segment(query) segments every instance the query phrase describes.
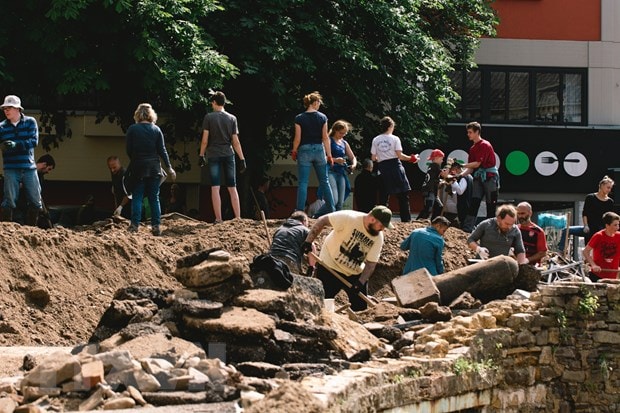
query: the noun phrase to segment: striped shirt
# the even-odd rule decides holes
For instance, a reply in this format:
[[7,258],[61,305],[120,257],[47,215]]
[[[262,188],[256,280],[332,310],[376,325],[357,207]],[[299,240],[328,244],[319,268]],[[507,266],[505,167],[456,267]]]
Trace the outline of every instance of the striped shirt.
[[16,126],[6,119],[0,123],[0,143],[10,140],[16,143],[15,148],[3,150],[3,159],[4,169],[36,169],[34,149],[38,144],[39,133],[36,120],[32,117],[21,114],[20,119]]

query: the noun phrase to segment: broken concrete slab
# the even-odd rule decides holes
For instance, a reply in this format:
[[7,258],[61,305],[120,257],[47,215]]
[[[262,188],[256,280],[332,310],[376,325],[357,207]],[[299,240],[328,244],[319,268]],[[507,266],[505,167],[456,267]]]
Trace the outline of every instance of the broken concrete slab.
[[183,319],[185,326],[190,329],[201,331],[208,333],[219,333],[244,337],[260,337],[267,338],[271,336],[275,330],[276,324],[273,318],[263,313],[251,308],[243,308],[234,306],[224,308],[221,318],[215,319],[202,319],[185,315]]
[[236,256],[227,261],[213,260],[208,260],[194,266],[177,268],[173,275],[180,282],[185,286],[189,288],[202,288],[211,286],[225,281],[234,275],[238,275],[244,272],[244,270],[249,268],[249,262],[244,256]]
[[162,334],[152,334],[145,336],[137,337],[121,344],[116,347],[116,351],[125,351],[138,360],[145,358],[162,358],[170,360],[176,360],[179,356],[206,358],[206,353],[202,348],[191,342],[178,337],[172,337]]

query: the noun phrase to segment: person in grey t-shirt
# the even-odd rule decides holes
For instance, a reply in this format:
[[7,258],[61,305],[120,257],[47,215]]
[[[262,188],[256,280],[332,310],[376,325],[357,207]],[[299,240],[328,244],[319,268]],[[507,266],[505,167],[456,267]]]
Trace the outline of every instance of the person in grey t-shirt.
[[246,169],[246,163],[238,135],[237,117],[225,111],[224,106],[227,98],[223,92],[218,91],[213,94],[210,99],[213,111],[204,116],[202,138],[199,155],[199,167],[209,166],[211,181],[211,197],[216,223],[222,222],[222,213],[220,191],[221,180],[220,173],[223,169],[225,184],[228,190],[235,218],[240,218],[240,202],[236,186],[235,151],[238,156],[240,164],[239,173],[243,173]]
[[469,248],[476,252],[481,259],[485,259],[501,255],[510,255],[510,249],[513,248],[518,264],[528,264],[526,256],[521,233],[516,224],[517,213],[516,208],[512,205],[507,204],[498,207],[496,217],[487,219],[483,221],[476,227],[467,240]]

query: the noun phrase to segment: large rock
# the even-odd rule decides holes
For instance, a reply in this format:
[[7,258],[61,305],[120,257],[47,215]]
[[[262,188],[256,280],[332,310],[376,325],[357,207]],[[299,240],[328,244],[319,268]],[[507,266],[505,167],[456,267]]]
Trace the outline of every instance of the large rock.
[[400,306],[410,308],[418,308],[429,302],[439,302],[440,294],[432,279],[431,275],[426,268],[422,268],[402,276],[394,278],[391,282],[392,288]]
[[519,267],[516,261],[512,257],[502,255],[435,276],[433,280],[440,293],[441,305],[448,305],[465,291],[469,292],[472,296],[484,302],[488,302],[495,299],[505,298],[516,289],[519,271]]
[[175,278],[186,287],[192,289],[199,288],[203,288],[222,283],[234,275],[240,275],[249,268],[249,264],[246,258],[242,256],[238,256],[225,261],[215,260],[210,259],[191,267],[185,267],[177,268],[174,274]]
[[56,352],[47,357],[37,366],[32,369],[24,378],[21,383],[22,388],[29,386],[50,388],[55,387],[64,382],[69,380],[81,371],[80,359],[76,356],[67,354],[63,352]]
[[338,336],[330,341],[331,346],[338,354],[347,359],[354,359],[361,354],[372,354],[382,346],[381,341],[360,324],[351,320],[346,316],[340,315],[336,313],[325,313],[322,320],[324,325],[338,331]]
[[120,343],[110,343],[110,349],[105,341],[101,343],[100,351],[104,352],[113,350],[120,351],[128,351],[135,359],[154,358],[162,358],[174,362],[181,357],[193,357],[206,358],[206,353],[202,348],[191,342],[178,337],[170,337],[160,333],[158,334],[153,334],[137,337],[128,341]]
[[254,308],[264,313],[272,314],[276,314],[281,318],[292,321],[306,319],[310,316],[320,314],[323,304],[323,300],[324,294],[322,284],[319,279],[299,276],[294,276],[294,280],[292,286],[284,291],[280,291],[268,289],[253,289],[245,291],[243,295],[238,296],[234,300],[234,305]]
[[190,316],[183,316],[183,322],[187,328],[209,334],[216,334],[231,335],[243,337],[261,337],[266,338],[271,337],[275,329],[276,324],[273,318],[261,312],[251,308],[232,307],[228,307],[223,310],[221,317],[217,319],[202,319]]

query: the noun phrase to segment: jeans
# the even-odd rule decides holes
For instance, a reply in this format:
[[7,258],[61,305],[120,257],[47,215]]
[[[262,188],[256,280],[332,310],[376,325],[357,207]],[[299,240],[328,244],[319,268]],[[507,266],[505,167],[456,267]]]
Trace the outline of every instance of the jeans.
[[226,187],[236,187],[235,164],[235,158],[234,154],[229,156],[213,157],[208,158],[208,162],[212,186],[220,186],[221,184],[220,172],[221,170],[220,166],[223,165],[223,168]]
[[326,204],[317,212],[317,216],[334,211],[335,207],[332,192],[328,180],[327,164],[325,152],[322,144],[307,144],[301,145],[298,149],[297,161],[298,165],[298,185],[296,210],[304,211],[307,198],[307,192],[310,172],[310,168],[313,167],[317,176],[319,183],[319,189]]
[[[586,237],[587,235],[583,230],[584,226],[570,226],[568,232],[568,236],[573,235],[577,236]],[[558,249],[561,251],[565,250],[564,249],[567,236],[565,230],[563,230],[561,234],[560,240],[558,243]]]
[[339,173],[332,173],[330,172],[328,176],[329,183],[331,188],[333,197],[335,201],[335,210],[342,210],[343,204],[345,199],[346,185],[346,178],[343,174]]
[[161,220],[161,210],[159,197],[160,189],[160,179],[159,175],[154,177],[146,177],[137,182],[132,192],[132,204],[131,225],[137,227],[141,221],[143,200],[146,191],[151,211],[151,227],[159,227]]
[[41,192],[41,188],[36,169],[4,169],[4,198],[1,204],[2,208],[16,209],[16,201],[19,195],[20,189],[20,183],[25,192],[26,198],[31,207],[35,209],[42,209]]

